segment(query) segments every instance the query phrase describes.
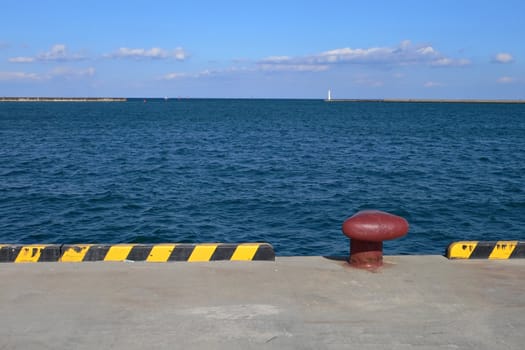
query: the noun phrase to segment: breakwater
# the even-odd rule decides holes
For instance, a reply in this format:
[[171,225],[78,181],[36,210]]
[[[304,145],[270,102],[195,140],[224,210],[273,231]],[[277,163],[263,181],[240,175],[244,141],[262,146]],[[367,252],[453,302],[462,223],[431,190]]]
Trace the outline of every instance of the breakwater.
[[413,103],[489,103],[512,104],[525,104],[525,99],[413,99],[409,98],[405,99],[400,98],[398,99],[392,98],[394,99],[325,99],[324,102],[374,102],[397,103],[401,102],[406,103],[408,102]]
[[100,97],[0,97],[0,102],[123,102],[127,101],[127,98]]

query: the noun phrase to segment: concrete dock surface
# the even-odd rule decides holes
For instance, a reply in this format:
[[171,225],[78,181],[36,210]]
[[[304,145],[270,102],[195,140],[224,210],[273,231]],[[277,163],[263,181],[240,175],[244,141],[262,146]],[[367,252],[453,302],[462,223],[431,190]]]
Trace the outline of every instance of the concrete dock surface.
[[0,264],[1,287],[0,292],[0,349],[313,349],[523,349],[525,345],[525,260],[449,260],[440,256],[386,256],[386,266],[375,272],[352,269],[342,260],[319,257],[281,257],[272,262],[138,263],[113,263],[107,262],[67,263]]

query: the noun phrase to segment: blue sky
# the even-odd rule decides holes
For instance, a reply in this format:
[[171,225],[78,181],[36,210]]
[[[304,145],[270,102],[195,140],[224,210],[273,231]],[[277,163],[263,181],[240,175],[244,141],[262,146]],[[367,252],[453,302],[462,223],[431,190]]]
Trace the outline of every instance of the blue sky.
[[246,1],[153,1],[62,1],[2,0],[0,18],[0,96],[70,96],[286,98],[324,98],[330,87],[334,98],[474,98],[525,99],[525,2],[521,0],[488,1],[484,0],[354,1],[288,1],[284,0]]

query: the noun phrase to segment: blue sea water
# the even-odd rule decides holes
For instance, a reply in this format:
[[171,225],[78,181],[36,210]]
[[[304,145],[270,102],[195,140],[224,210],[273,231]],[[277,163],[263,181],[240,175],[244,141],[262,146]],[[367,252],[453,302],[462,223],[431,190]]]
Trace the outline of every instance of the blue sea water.
[[265,241],[273,244],[278,255],[342,255],[348,253],[348,240],[341,234],[341,224],[348,217],[362,209],[381,209],[404,217],[410,222],[410,233],[402,239],[384,243],[387,254],[441,254],[452,240],[474,240],[525,239],[525,105],[498,104],[420,103],[327,103],[316,100],[241,100],[171,99],[166,100],[132,100],[121,103],[0,103],[0,243],[228,242]]

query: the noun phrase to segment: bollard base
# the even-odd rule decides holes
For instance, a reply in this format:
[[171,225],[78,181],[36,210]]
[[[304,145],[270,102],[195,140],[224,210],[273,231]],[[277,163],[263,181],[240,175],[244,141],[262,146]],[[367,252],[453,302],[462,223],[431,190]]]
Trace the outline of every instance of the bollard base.
[[377,242],[365,241],[354,239],[350,239],[350,255],[349,262],[352,267],[366,269],[373,269],[381,267],[383,264],[383,242]]

